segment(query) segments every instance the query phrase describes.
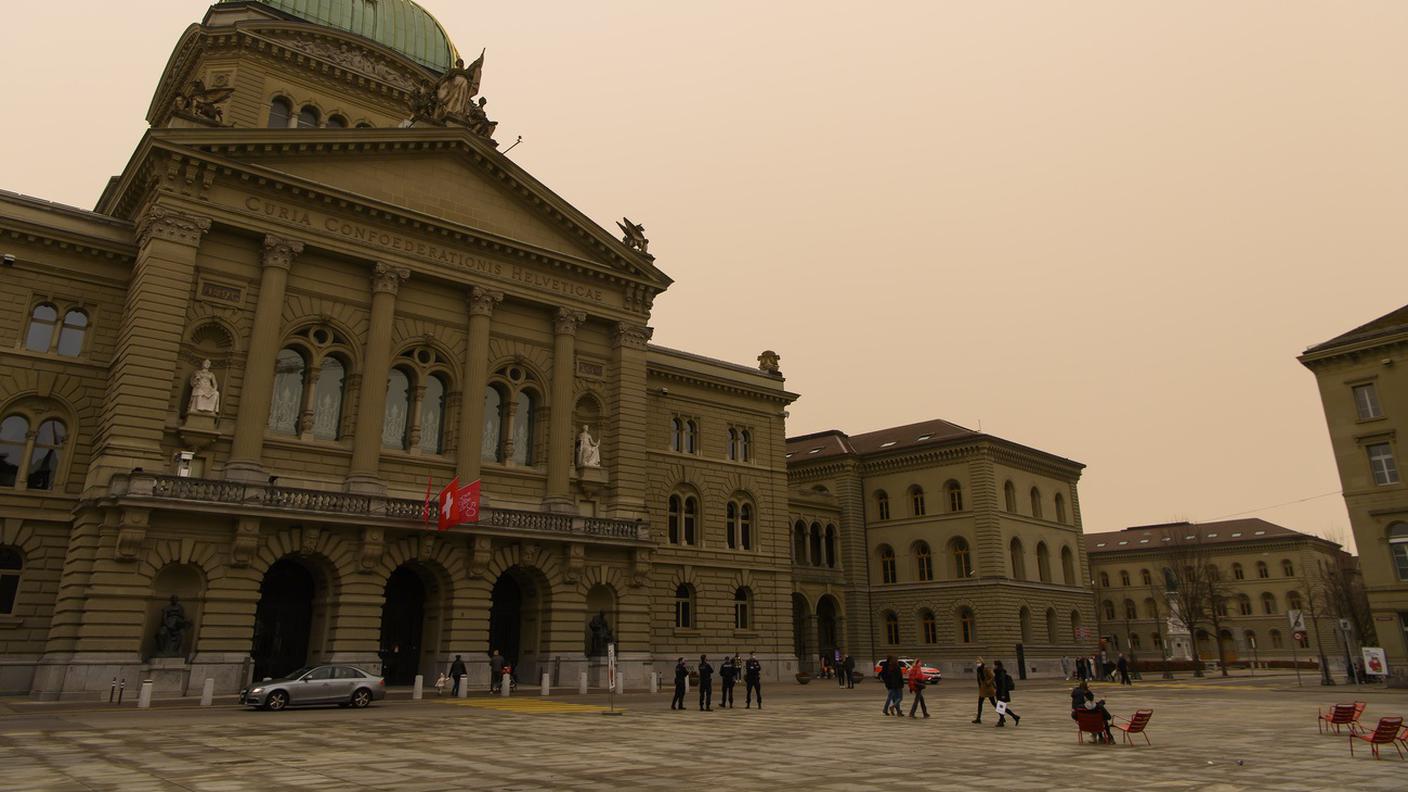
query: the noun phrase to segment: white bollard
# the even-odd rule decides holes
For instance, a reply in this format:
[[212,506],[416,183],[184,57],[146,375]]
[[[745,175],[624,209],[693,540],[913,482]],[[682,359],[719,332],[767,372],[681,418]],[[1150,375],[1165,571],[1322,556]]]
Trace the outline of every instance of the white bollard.
[[461,676],[461,677],[458,695],[461,698],[468,698],[469,680],[468,673]]
[[654,694],[659,692],[659,672],[651,672],[650,679],[650,693]]
[[588,674],[585,670],[579,673],[579,695],[586,695],[588,692]]
[[149,708],[151,703],[153,684],[153,680],[144,680],[140,689],[138,704],[138,708]]
[[624,694],[624,675],[619,668],[616,675],[616,694]]
[[200,702],[200,706],[211,706],[213,703],[214,687],[215,681],[212,677],[208,677],[204,680]]
[[540,695],[544,696],[548,696],[550,692],[550,675],[545,671],[541,676],[541,691]]
[[412,697],[413,700],[421,700],[423,697],[424,675],[415,675]]
[[512,681],[510,673],[504,673],[501,678],[501,697],[509,697],[511,693]]

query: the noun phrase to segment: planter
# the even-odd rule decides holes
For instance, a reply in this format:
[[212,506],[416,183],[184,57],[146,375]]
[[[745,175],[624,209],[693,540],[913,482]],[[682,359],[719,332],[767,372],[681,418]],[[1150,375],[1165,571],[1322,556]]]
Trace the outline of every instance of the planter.
[[798,683],[803,685],[808,684],[811,680],[811,676],[806,672],[799,672],[795,675]]

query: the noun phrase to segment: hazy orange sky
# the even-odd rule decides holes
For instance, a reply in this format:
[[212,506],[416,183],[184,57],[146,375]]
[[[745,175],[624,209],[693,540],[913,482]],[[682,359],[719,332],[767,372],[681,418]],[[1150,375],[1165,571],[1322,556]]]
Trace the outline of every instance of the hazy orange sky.
[[[618,0],[525,3],[423,0],[466,54],[489,48],[483,87],[503,145],[525,138],[509,156],[608,228],[623,213],[647,226],[652,251],[677,284],[655,304],[658,343],[750,364],[764,347],[780,351],[789,388],[801,393],[788,425],[793,435],[836,426],[852,433],[939,416],[1087,463],[1080,495],[1087,532],[1176,519],[1208,520],[1248,512],[1299,530],[1349,537],[1342,499],[1339,487],[1313,376],[1294,360],[1303,348],[1408,303],[1404,218],[1408,213],[1408,2],[1133,2],[783,2]],[[89,208],[140,138],[152,92],[181,31],[206,11],[200,0],[6,2],[0,36],[0,187]]]

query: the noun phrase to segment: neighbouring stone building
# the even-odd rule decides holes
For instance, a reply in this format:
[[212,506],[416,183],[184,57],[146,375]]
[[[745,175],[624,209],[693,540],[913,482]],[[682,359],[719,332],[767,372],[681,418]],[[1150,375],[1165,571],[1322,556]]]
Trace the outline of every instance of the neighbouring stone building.
[[1408,432],[1408,306],[1403,307],[1306,350],[1298,359],[1316,376],[1339,476],[1372,613],[1374,631],[1387,656],[1392,684],[1408,687],[1408,489],[1399,463],[1399,432]]
[[[1229,664],[1288,664],[1294,660],[1317,664],[1322,647],[1329,666],[1338,672],[1345,666],[1345,647],[1338,628],[1338,619],[1364,612],[1354,600],[1358,589],[1356,560],[1335,543],[1253,517],[1202,523],[1185,522],[1133,527],[1115,532],[1086,534],[1085,541],[1091,564],[1099,634],[1114,651],[1124,651],[1148,667],[1163,659],[1192,660],[1193,631],[1171,616],[1178,602],[1170,592],[1178,578],[1163,571],[1194,560],[1216,570],[1217,626],[1206,620],[1196,628],[1198,658],[1205,663],[1216,663],[1220,655]],[[1297,641],[1287,615],[1291,610],[1302,611],[1307,632]]]
[[[529,680],[544,672],[571,686],[582,669],[599,676],[602,658],[589,656],[589,622],[602,614],[620,647],[627,687],[700,652],[757,651],[770,679],[796,672],[789,616],[792,581],[784,411],[792,400],[772,352],[743,367],[650,344],[652,300],[672,282],[657,266],[643,227],[625,220],[621,238],[597,225],[500,152],[480,93],[484,58],[465,66],[439,24],[411,0],[221,0],[179,39],[148,110],[150,130],[91,212],[0,193],[0,302],[0,690],[57,699],[104,696],[112,677],[155,679],[160,696],[196,690],[210,677],[222,693],[310,662],[341,661],[381,670],[394,685],[443,669],[457,652],[470,662],[472,684],[487,682],[487,650],[500,648]],[[481,522],[437,533],[424,494],[454,478],[484,481]]]
[[1059,657],[1088,651],[1093,635],[1094,617],[1077,487],[1083,464],[940,420],[851,435],[833,430],[790,438],[787,443],[793,557],[795,650],[807,668],[839,646],[866,663],[890,653],[921,658],[953,675],[970,670],[976,657],[1005,660],[1020,676],[1060,674]]

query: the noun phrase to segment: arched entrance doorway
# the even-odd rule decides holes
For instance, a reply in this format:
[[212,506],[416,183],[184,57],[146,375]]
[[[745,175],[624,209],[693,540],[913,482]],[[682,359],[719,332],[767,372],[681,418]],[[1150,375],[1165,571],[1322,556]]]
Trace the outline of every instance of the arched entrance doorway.
[[514,668],[517,679],[524,684],[539,678],[542,656],[541,634],[549,606],[545,582],[539,580],[540,576],[523,566],[514,566],[504,571],[497,580],[491,593],[489,651],[498,650]]
[[265,574],[260,589],[260,599],[256,608],[251,655],[253,662],[253,679],[280,678],[308,663],[319,589],[314,574],[303,564],[291,558],[285,558],[273,564]]
[[811,639],[809,627],[810,613],[810,608],[805,596],[795,591],[792,595],[792,616],[794,636],[794,651],[800,662],[800,669],[814,671],[817,658],[810,645]]
[[379,650],[382,661],[382,673],[388,685],[411,685],[419,671],[424,642],[425,610],[427,593],[419,575],[404,564],[389,576],[385,589],[385,600],[382,611]]
[[819,654],[834,660],[834,654],[839,645],[839,609],[835,598],[830,595],[825,595],[818,600],[817,609],[817,632],[819,647]]

